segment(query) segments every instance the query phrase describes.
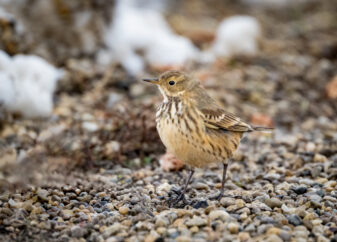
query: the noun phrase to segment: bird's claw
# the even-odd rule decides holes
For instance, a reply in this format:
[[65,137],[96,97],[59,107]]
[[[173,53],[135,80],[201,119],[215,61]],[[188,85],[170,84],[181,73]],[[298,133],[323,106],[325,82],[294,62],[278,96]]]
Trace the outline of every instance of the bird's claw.
[[185,207],[183,206],[188,205],[190,204],[186,198],[184,193],[181,191],[172,189],[174,190],[171,190],[179,196],[171,202],[172,201],[168,201],[169,205],[169,207],[174,207],[181,201],[182,201],[182,205],[178,207]]

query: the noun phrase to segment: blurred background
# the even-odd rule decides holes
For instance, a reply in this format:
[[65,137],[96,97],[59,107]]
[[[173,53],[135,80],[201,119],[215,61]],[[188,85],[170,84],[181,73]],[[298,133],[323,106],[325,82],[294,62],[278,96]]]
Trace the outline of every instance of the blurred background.
[[[0,0],[0,241],[102,241],[112,236],[109,241],[165,241],[188,241],[192,236],[199,241],[207,240],[250,241],[251,237],[259,241],[337,241],[337,206],[337,1],[331,0],[104,0]],[[206,200],[207,196],[217,193],[221,183],[221,170],[214,166],[196,172],[188,193],[192,201],[189,211],[169,209],[165,201],[183,182],[187,171],[177,172],[183,165],[166,152],[158,136],[155,126],[155,111],[162,98],[157,88],[142,82],[142,78],[157,77],[160,73],[173,69],[182,70],[197,78],[213,97],[228,111],[236,114],[254,125],[275,127],[272,134],[250,133],[242,142],[228,170],[226,185],[226,197],[219,203]]]
[[[47,170],[65,166],[70,170],[77,167],[87,170],[108,169],[117,164],[134,167],[157,164],[156,157],[165,152],[156,132],[154,118],[155,109],[161,98],[156,89],[140,82],[141,78],[157,76],[164,71],[172,69],[183,70],[194,75],[227,110],[256,125],[277,127],[272,139],[305,149],[307,142],[318,143],[322,149],[335,151],[337,111],[337,5],[335,1],[323,0],[240,0],[236,1],[218,0],[202,1],[128,0],[122,1],[104,0],[0,0],[0,157],[1,179],[3,183],[15,184],[25,177],[31,182],[42,177],[26,170],[38,165]],[[302,146],[297,143],[301,139],[307,140]],[[20,169],[13,168],[20,163]]]

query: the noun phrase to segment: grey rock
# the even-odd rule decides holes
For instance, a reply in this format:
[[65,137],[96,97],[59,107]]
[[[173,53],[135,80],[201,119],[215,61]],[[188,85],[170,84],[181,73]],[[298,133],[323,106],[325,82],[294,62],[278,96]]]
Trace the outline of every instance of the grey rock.
[[39,188],[37,191],[37,194],[40,199],[44,201],[48,201],[50,199],[48,198],[49,192],[47,190]]
[[198,216],[194,215],[192,219],[187,220],[185,224],[188,226],[192,227],[193,226],[199,226],[197,227],[207,225],[207,220]]
[[302,224],[302,220],[301,219],[298,215],[294,214],[290,214],[292,215],[288,215],[287,218],[289,223],[295,226],[301,225]]
[[87,234],[87,230],[77,225],[73,226],[71,229],[71,233],[72,237],[80,238],[86,235]]

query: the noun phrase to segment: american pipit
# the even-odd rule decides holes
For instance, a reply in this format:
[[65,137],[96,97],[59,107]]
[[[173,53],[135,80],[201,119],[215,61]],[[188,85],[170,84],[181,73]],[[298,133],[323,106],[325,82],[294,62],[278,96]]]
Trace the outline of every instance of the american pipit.
[[222,186],[219,195],[215,197],[220,200],[224,193],[224,185],[228,163],[234,152],[237,149],[244,132],[248,132],[269,130],[271,128],[254,127],[244,122],[238,117],[226,111],[215,102],[206,92],[197,80],[184,73],[177,71],[169,71],[164,73],[157,79],[145,79],[143,80],[157,85],[164,98],[163,102],[159,107],[156,116],[157,129],[161,139],[168,150],[184,163],[192,167],[189,176],[183,189],[175,203],[183,199],[188,185],[194,173],[193,167],[204,167],[211,163],[223,163],[223,171]]

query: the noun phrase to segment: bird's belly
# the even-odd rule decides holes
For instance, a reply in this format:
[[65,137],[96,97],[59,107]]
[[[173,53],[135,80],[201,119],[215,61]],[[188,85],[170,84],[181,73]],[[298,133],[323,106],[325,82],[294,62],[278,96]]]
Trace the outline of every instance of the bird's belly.
[[194,134],[188,130],[183,125],[171,120],[167,121],[167,118],[161,118],[157,123],[157,129],[161,139],[163,143],[166,147],[176,158],[180,160],[184,163],[196,167],[202,167],[214,162],[220,162],[224,160],[212,153],[210,149],[207,149],[207,144],[202,142],[203,137]]

